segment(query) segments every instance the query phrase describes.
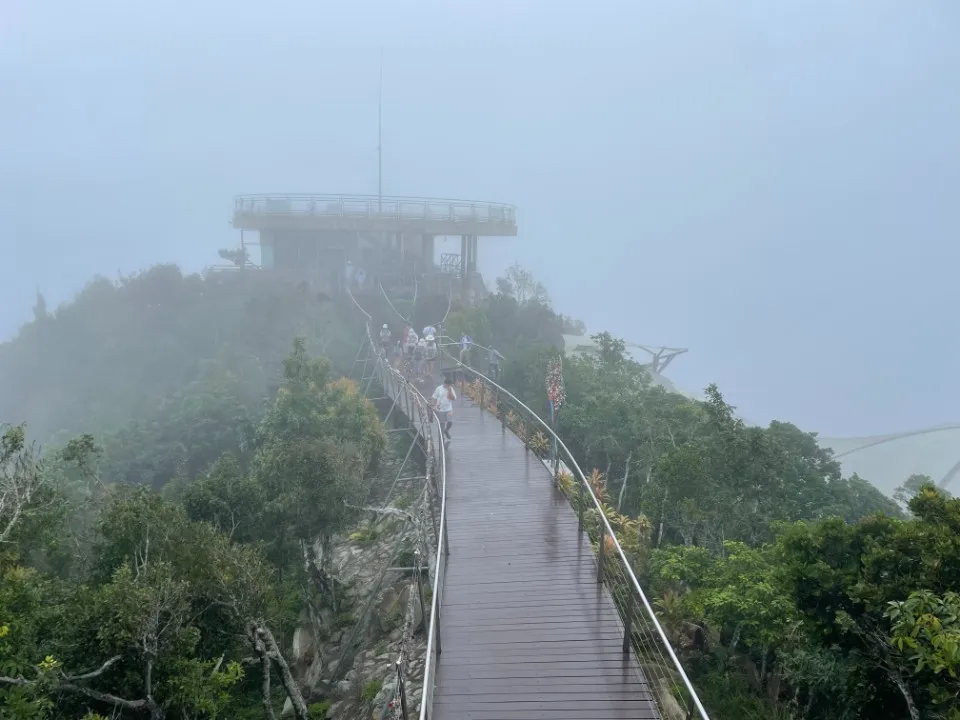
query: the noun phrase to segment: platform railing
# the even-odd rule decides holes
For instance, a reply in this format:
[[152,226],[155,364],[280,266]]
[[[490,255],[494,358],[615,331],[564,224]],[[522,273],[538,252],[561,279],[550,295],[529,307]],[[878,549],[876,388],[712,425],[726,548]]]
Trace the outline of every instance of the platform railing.
[[[427,644],[422,684],[420,720],[430,720],[437,666],[441,648],[440,627],[443,597],[443,586],[449,549],[447,527],[446,458],[441,426],[438,418],[431,408],[429,402],[413,383],[391,365],[389,358],[380,353],[373,332],[372,317],[357,301],[348,289],[349,298],[360,314],[365,326],[366,340],[373,355],[373,375],[387,394],[398,403],[422,440],[422,445],[427,461],[427,477],[433,488],[439,513],[431,503],[431,517],[436,550],[430,569],[432,583],[428,614],[424,612],[427,623]],[[398,664],[398,679],[404,670]]]
[[535,453],[553,475],[557,486],[566,496],[577,513],[580,530],[587,533],[597,555],[597,583],[605,584],[617,609],[622,625],[624,655],[633,652],[661,718],[710,719],[677,655],[667,632],[661,624],[634,571],[645,542],[642,528],[637,522],[619,515],[606,505],[605,489],[597,477],[586,476],[564,442],[540,416],[497,382],[460,361],[446,349],[457,344],[443,337],[441,372],[455,373],[460,390],[460,404],[468,397],[483,410],[494,415],[500,420],[502,432],[511,431],[523,442],[526,450]]
[[236,196],[234,214],[320,216],[339,216],[420,220],[509,224],[516,224],[515,206],[503,203],[437,198],[361,195],[258,194]]

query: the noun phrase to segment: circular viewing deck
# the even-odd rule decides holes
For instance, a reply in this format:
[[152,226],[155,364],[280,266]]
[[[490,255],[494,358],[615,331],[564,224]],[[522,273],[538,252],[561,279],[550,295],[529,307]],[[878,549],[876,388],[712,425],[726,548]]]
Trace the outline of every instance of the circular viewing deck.
[[232,226],[247,230],[294,230],[384,232],[410,232],[428,235],[517,236],[515,206],[501,203],[435,198],[361,195],[265,194],[236,196]]

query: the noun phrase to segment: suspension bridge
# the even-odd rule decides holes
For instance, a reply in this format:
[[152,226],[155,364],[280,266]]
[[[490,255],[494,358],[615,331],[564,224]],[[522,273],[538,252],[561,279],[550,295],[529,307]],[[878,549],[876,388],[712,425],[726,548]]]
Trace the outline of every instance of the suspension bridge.
[[[655,720],[709,719],[647,597],[594,489],[563,442],[541,418],[507,390],[441,348],[439,372],[455,372],[459,380],[452,441],[445,446],[439,425],[422,390],[438,385],[439,373],[420,386],[378,352],[371,316],[347,290],[365,332],[362,376],[367,383],[378,382],[394,411],[404,413],[424,452],[434,499],[434,540],[427,617],[427,655],[422,677],[404,677],[404,663],[398,660],[398,717],[425,720]],[[388,306],[405,324],[409,321],[379,286]],[[411,706],[408,696],[416,686],[420,707]]]

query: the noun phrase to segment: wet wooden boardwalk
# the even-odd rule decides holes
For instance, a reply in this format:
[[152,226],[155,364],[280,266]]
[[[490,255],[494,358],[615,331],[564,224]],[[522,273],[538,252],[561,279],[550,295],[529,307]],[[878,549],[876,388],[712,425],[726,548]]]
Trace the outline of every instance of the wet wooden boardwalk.
[[607,591],[597,581],[596,560],[586,536],[578,531],[576,514],[554,485],[548,469],[510,432],[503,433],[500,422],[467,399],[456,401],[452,441],[447,449],[448,530],[450,550],[444,586],[441,620],[442,651],[438,667],[431,720],[640,720],[660,717],[632,655],[622,654],[622,626]]

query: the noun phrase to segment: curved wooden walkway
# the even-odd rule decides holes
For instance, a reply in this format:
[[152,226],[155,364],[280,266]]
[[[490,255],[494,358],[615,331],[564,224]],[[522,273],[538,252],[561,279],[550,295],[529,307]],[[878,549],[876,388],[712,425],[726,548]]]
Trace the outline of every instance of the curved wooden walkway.
[[456,402],[452,441],[447,450],[448,533],[450,549],[444,584],[441,626],[442,650],[438,665],[431,720],[646,720],[660,717],[633,656],[622,652],[623,628],[607,590],[597,582],[597,562],[586,535],[579,532],[576,514],[554,485],[550,472],[510,431],[504,432],[498,419],[462,397]]

